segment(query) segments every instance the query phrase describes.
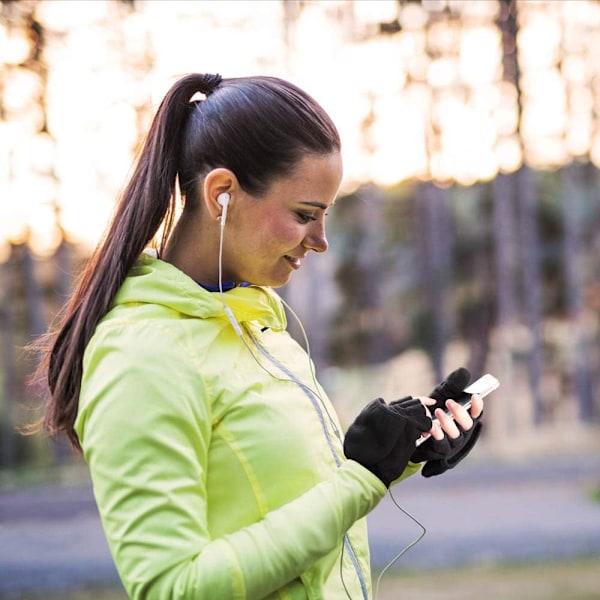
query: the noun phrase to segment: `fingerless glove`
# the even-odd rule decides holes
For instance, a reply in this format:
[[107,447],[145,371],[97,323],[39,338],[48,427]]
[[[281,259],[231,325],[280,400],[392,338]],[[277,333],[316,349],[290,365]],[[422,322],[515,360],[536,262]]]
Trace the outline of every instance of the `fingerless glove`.
[[401,475],[408,464],[411,455],[414,451],[416,440],[425,432],[430,430],[432,425],[431,419],[427,416],[425,408],[420,400],[407,397],[389,404],[380,398],[374,400],[363,409],[347,431],[344,442],[344,452],[347,458],[357,461],[376,475],[387,486]]
[[469,430],[465,430],[457,423],[460,434],[458,438],[452,439],[445,435],[442,440],[437,440],[431,437],[418,447],[409,460],[416,463],[426,461],[426,463],[421,471],[422,477],[429,477],[441,474],[454,467],[468,455],[479,438],[482,428],[481,415],[474,419],[473,425]]
[[429,397],[437,401],[435,406],[427,407],[433,412],[437,407],[446,410],[445,402],[449,399],[455,399],[459,397],[467,386],[471,377],[469,372],[465,367],[460,367],[452,372],[438,385],[434,388]]
[[[458,438],[452,439],[445,435],[442,440],[435,440],[432,436],[416,449],[409,459],[413,462],[426,462],[421,472],[424,477],[429,477],[441,474],[454,467],[468,455],[479,438],[482,429],[481,414],[474,421],[473,425],[469,430],[465,430],[457,423],[460,434]],[[468,385],[470,378],[469,370],[461,367],[453,372],[432,391],[430,397],[437,401],[436,405],[428,407],[433,411],[437,408],[446,409],[445,402],[449,399],[457,398]]]

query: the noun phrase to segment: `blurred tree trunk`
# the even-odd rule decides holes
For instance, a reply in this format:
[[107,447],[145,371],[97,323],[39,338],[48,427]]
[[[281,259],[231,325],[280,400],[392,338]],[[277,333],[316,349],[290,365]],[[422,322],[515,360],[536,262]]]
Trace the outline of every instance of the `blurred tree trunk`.
[[[499,174],[493,182],[493,228],[495,255],[495,271],[494,276],[496,291],[497,319],[497,330],[496,334],[498,342],[496,347],[497,375],[501,381],[509,385],[515,385],[515,364],[513,350],[515,343],[514,337],[518,327],[518,316],[519,312],[516,283],[518,276],[518,244],[514,186],[515,180],[512,175]],[[508,394],[504,400],[505,406],[500,409],[490,405],[492,433],[499,436],[515,426],[516,404],[516,394]]]
[[383,199],[376,188],[372,185],[363,187],[360,191],[360,218],[362,226],[363,238],[360,249],[357,255],[357,266],[360,277],[361,293],[363,297],[361,321],[365,333],[364,337],[366,346],[365,353],[368,363],[372,364],[388,358],[390,353],[385,327],[386,315],[382,313],[382,299],[381,295],[383,275],[382,271],[383,265],[381,245],[383,226]]
[[[451,316],[457,314],[459,321],[458,330],[466,340],[468,345],[468,357],[465,364],[474,378],[484,373],[488,365],[491,343],[492,328],[495,324],[494,306],[495,278],[489,276],[494,269],[492,252],[493,238],[489,232],[494,228],[489,222],[486,206],[489,196],[487,184],[476,184],[467,189],[463,188],[455,188],[456,203],[452,208],[453,214],[469,213],[468,219],[463,218],[458,221],[457,226],[459,233],[455,234],[453,243],[457,251],[453,253],[453,263],[454,267],[448,287],[456,298],[454,310],[448,312],[448,323],[454,329],[456,325]],[[461,235],[461,220],[467,223],[467,227]]]
[[518,320],[518,307],[516,287],[517,271],[517,249],[516,222],[514,200],[514,177],[504,174],[499,174],[493,182],[493,228],[495,245],[497,301],[497,322],[500,327],[514,327]]
[[426,182],[417,186],[417,240],[421,270],[421,282],[429,324],[429,350],[435,381],[441,381],[445,375],[444,370],[444,354],[449,331],[447,315],[447,298],[445,293],[447,281],[451,270],[452,225],[447,204],[447,193],[431,182]]
[[590,359],[593,354],[587,340],[588,336],[583,295],[584,283],[584,271],[582,245],[582,228],[584,217],[585,192],[581,175],[581,169],[574,162],[562,170],[563,179],[564,199],[561,205],[563,209],[563,253],[567,317],[571,324],[572,340],[572,351],[569,357],[571,374],[573,379],[573,390],[578,403],[580,419],[590,421],[593,416],[593,386]]
[[537,424],[541,422],[544,417],[544,408],[541,395],[541,381],[543,364],[542,343],[542,283],[540,271],[540,245],[538,228],[536,191],[531,169],[524,165],[516,174],[517,182],[517,198],[519,206],[519,212],[522,270],[522,290],[526,324],[529,331],[528,352],[528,357],[527,361],[530,387],[533,403],[533,421]]
[[[67,300],[70,295],[72,286],[74,265],[73,246],[67,242],[59,220],[57,218],[57,225],[61,234],[61,241],[55,252],[53,259],[53,293],[57,308],[60,308]],[[70,447],[63,437],[61,438],[52,438],[51,445],[54,461],[58,465],[65,463],[71,456]]]
[[0,272],[2,295],[2,302],[0,306],[0,346],[2,366],[1,371],[3,385],[0,409],[0,466],[4,468],[13,468],[16,464],[16,443],[14,427],[15,415],[15,405],[17,394],[17,362],[15,352],[16,341],[14,308],[15,304],[13,279],[14,273],[13,262],[14,264],[13,252],[11,252],[7,261],[2,264]]
[[44,312],[43,292],[40,286],[36,271],[35,262],[31,250],[28,245],[24,244],[21,248],[21,268],[25,290],[25,294],[27,317],[27,332],[28,342],[40,336],[46,329],[46,320]]
[[71,294],[73,282],[74,260],[74,249],[72,245],[67,242],[61,228],[62,239],[54,254],[53,261],[55,265],[54,288],[58,300],[58,304],[62,306],[67,300]]
[[[540,387],[543,363],[541,336],[541,283],[539,258],[540,254],[536,212],[537,207],[535,186],[531,170],[524,164],[512,177],[512,185],[516,200],[516,223],[501,223],[510,218],[506,182],[501,180],[496,184],[495,217],[500,220],[496,227],[518,227],[518,240],[521,251],[521,264],[523,307],[526,325],[529,331],[527,368],[532,404],[531,409],[533,421],[538,424],[543,416]],[[513,241],[501,237],[511,235],[497,230],[497,263],[502,270],[497,273],[502,280],[499,284],[498,299],[502,331],[499,337],[502,345],[503,364],[511,383],[514,390],[517,378],[513,376],[513,364],[510,356],[512,340],[510,323],[517,308],[512,299],[516,297],[516,292],[509,280],[513,275],[508,270],[510,265],[509,248],[502,245]],[[518,3],[514,0],[501,0],[497,25],[502,36],[503,58],[503,79],[513,85],[516,91],[518,118],[517,135],[521,136],[520,127],[522,111],[522,100],[517,40],[519,31],[518,18]],[[523,405],[512,407],[519,410],[513,413],[517,421],[527,420]]]

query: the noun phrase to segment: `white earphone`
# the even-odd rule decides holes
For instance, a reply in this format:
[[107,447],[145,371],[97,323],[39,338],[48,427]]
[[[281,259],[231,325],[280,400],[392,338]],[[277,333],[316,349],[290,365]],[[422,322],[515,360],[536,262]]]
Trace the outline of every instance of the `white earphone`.
[[224,297],[222,283],[222,269],[223,249],[224,227],[226,222],[227,216],[228,205],[232,196],[227,192],[222,192],[217,197],[217,203],[222,206],[223,210],[221,216],[219,217],[220,223],[219,258],[218,256],[218,273],[219,291],[225,314],[233,327],[237,335],[243,340],[243,334],[241,328],[229,306],[227,304]]
[[223,192],[218,195],[217,199],[217,203],[223,207],[222,215],[220,219],[221,229],[225,226],[227,215],[228,206],[230,199],[230,194],[227,192]]

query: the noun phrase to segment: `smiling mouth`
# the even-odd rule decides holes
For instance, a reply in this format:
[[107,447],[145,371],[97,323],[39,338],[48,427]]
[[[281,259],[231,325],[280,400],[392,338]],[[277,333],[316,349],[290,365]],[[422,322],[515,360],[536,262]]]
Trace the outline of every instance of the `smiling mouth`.
[[301,265],[301,259],[292,257],[288,255],[285,255],[285,259],[289,262],[294,269],[299,269]]

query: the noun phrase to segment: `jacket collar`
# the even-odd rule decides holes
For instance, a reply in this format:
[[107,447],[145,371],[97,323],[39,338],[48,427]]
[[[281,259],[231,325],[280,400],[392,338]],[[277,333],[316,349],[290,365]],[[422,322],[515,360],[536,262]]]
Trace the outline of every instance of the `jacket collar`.
[[126,279],[115,299],[115,304],[140,303],[157,304],[165,306],[182,314],[198,318],[227,318],[223,306],[223,299],[239,322],[256,322],[259,326],[279,330],[285,329],[287,322],[283,305],[278,295],[271,288],[258,286],[236,287],[226,292],[222,297],[220,293],[209,292],[173,265],[144,253],[138,260]]

